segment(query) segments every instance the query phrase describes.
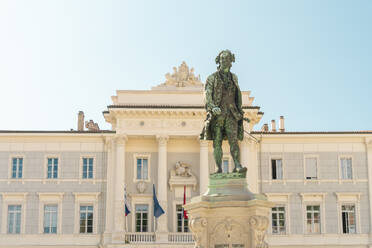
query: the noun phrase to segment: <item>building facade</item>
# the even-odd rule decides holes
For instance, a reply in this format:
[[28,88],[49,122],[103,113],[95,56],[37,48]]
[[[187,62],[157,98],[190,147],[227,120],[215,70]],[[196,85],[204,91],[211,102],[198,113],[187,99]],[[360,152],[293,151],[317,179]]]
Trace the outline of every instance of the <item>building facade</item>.
[[[188,228],[188,221],[183,218],[182,209],[184,193],[187,201],[207,190],[208,174],[215,171],[211,141],[200,140],[199,136],[206,115],[203,102],[203,84],[184,63],[171,74],[167,74],[165,83],[146,91],[117,91],[110,106],[103,113],[106,121],[112,125],[112,130],[102,131],[88,125],[89,130],[82,130],[81,117],[78,131],[0,131],[0,247],[194,247],[193,238]],[[278,132],[274,125],[270,130],[252,131],[263,115],[259,107],[255,106],[249,92],[242,92],[245,116],[252,120],[245,126],[246,134],[240,145],[242,164],[248,166],[247,181],[251,192],[266,194],[276,205],[272,210],[267,238],[270,247],[371,247],[372,241],[372,131],[350,132],[285,132],[283,122]],[[232,171],[233,166],[228,144],[224,143],[223,167],[225,172]],[[153,184],[156,189],[157,198],[165,213],[156,220],[153,215]],[[125,217],[125,202],[130,211]]]

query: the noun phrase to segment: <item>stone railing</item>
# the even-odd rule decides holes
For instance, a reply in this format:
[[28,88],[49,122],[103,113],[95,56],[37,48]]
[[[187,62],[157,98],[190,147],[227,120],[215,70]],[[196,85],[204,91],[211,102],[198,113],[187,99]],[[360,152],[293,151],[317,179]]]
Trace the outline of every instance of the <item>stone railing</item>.
[[125,233],[125,241],[129,243],[150,243],[155,242],[155,234],[151,232],[137,232],[133,233]]
[[173,233],[169,233],[168,236],[168,241],[171,243],[193,243],[194,241],[192,234],[193,233],[188,233],[177,232]]

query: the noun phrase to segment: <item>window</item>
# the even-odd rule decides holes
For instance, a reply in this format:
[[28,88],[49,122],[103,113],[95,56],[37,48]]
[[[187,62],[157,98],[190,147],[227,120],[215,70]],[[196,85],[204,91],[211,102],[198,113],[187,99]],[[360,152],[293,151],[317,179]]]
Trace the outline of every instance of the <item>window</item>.
[[44,205],[44,225],[43,223],[44,229],[44,233],[57,233],[57,227],[58,209],[58,205]]
[[83,179],[92,179],[93,177],[93,163],[94,159],[92,158],[83,158],[82,176]]
[[136,214],[135,218],[136,232],[148,232],[148,205],[146,204],[136,204],[135,207]]
[[12,158],[12,171],[11,178],[22,178],[23,166],[23,158]]
[[142,179],[144,180],[148,179],[148,159],[146,158],[137,158],[137,174],[136,178],[141,180]]
[[282,207],[276,207],[272,208],[272,234],[284,234],[286,233],[285,218],[285,207],[281,206]]
[[47,161],[47,178],[58,178],[58,158],[48,158]]
[[224,173],[228,173],[229,171],[229,159],[223,159],[222,162],[222,172]]
[[352,179],[352,159],[350,158],[342,158],[340,159],[341,173],[341,178],[344,179]]
[[342,229],[343,233],[356,233],[356,220],[355,209],[355,205],[350,205],[350,204],[348,205],[342,205]]
[[81,205],[80,208],[80,233],[93,233],[93,206],[89,205],[83,206],[85,205]]
[[306,158],[305,161],[305,166],[306,170],[305,172],[305,176],[307,180],[317,179],[317,158]]
[[320,206],[318,205],[314,205],[316,206],[306,206],[306,217],[307,229],[307,233],[311,234],[315,234],[320,233]]
[[272,174],[272,179],[283,179],[283,172],[282,163],[282,159],[273,159],[271,160]]
[[189,232],[188,223],[188,219],[185,219],[183,213],[183,209],[182,204],[178,204],[176,205],[176,209],[177,227],[177,232]]
[[22,206],[20,205],[8,205],[8,233],[11,234],[19,234],[21,231],[21,214]]

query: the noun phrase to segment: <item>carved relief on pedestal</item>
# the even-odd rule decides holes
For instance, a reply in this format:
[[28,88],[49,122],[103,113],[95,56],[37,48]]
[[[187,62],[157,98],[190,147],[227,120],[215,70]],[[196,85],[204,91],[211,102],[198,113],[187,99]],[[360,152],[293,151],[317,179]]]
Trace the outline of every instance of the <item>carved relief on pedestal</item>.
[[195,242],[195,248],[208,248],[203,246],[203,235],[204,235],[206,231],[205,229],[207,225],[207,219],[205,218],[192,218],[190,222],[190,230],[192,231]]
[[178,161],[175,165],[175,167],[171,170],[169,182],[170,190],[173,191],[174,187],[178,187],[177,186],[181,187],[188,186],[192,186],[194,191],[196,190],[197,182],[197,180],[191,170],[191,165],[189,165],[180,161]]
[[247,234],[248,236],[248,233],[245,227],[240,223],[236,221],[229,217],[227,217],[217,223],[211,231],[210,238],[210,243],[213,247],[217,245],[233,245],[231,244],[240,245],[244,245],[245,248],[245,244],[248,239]]
[[269,223],[269,219],[267,217],[263,216],[251,216],[249,220],[249,224],[253,232],[255,247],[256,248],[268,248],[268,244],[264,241],[265,236],[265,232],[267,228]]

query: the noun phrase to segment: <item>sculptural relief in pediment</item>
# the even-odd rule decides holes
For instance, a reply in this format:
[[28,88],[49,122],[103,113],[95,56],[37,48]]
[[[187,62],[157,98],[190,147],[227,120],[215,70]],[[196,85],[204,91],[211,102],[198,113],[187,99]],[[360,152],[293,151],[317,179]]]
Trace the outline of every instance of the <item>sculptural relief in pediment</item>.
[[152,88],[154,90],[165,89],[170,89],[175,88],[173,89],[192,88],[199,88],[201,89],[203,87],[203,83],[201,82],[200,75],[196,76],[195,76],[194,72],[194,68],[189,68],[185,62],[181,62],[183,63],[177,68],[178,67],[173,67],[173,73],[168,73],[165,75],[166,81],[163,83],[157,86]]

